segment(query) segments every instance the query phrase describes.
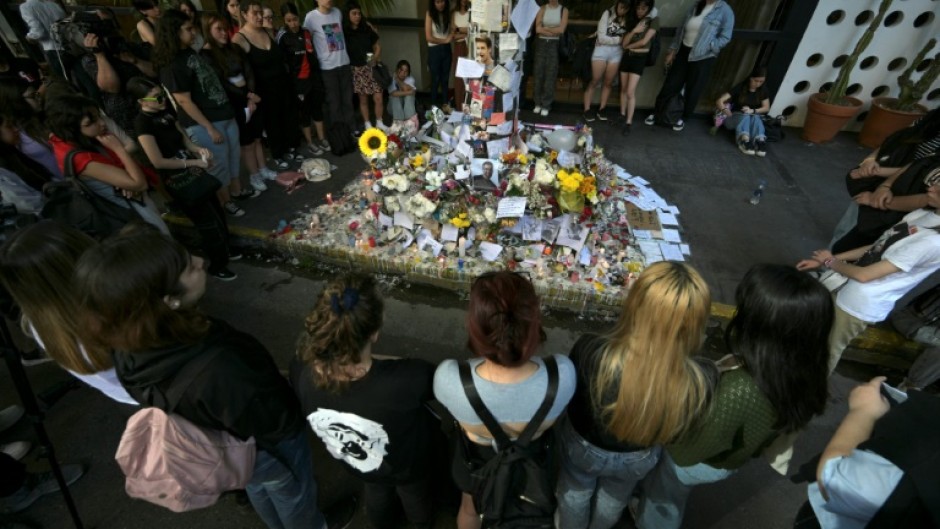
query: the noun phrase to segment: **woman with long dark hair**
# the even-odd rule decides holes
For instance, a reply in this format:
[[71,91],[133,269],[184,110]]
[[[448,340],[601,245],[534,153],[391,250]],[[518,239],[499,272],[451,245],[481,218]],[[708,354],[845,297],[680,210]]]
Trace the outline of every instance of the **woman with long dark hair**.
[[[258,447],[253,473],[246,491],[256,511],[269,529],[306,529],[327,526],[317,506],[310,447],[307,442],[299,402],[268,351],[257,339],[199,311],[197,305],[205,292],[206,280],[203,259],[189,254],[178,242],[151,230],[141,230],[109,239],[84,253],[76,268],[75,282],[81,304],[82,342],[113,351],[114,366],[122,384],[139,403],[174,412],[200,427],[226,431],[243,441],[253,437]],[[179,376],[191,363],[200,362],[200,370],[187,376]],[[167,395],[179,395],[177,401],[169,404]]]
[[258,192],[266,190],[267,186],[264,181],[276,178],[277,173],[266,166],[266,161],[262,143],[264,127],[260,106],[261,98],[257,95],[254,72],[242,50],[231,43],[226,21],[215,15],[204,16],[204,32],[209,36],[201,53],[218,75],[227,95],[238,126],[241,158],[249,175],[249,184]]
[[[245,52],[254,72],[255,86],[261,100],[259,104],[270,151],[277,169],[286,170],[295,158],[293,152],[298,143],[299,129],[294,96],[286,61],[281,49],[276,44],[273,31],[263,27],[261,0],[241,0],[240,9],[244,24],[232,39],[232,43],[240,48]],[[303,159],[298,154],[296,159]]]
[[620,113],[623,120],[622,135],[630,135],[635,109],[635,91],[641,77],[647,65],[652,41],[659,31],[660,25],[654,0],[635,0],[631,6],[631,10],[628,16],[628,27],[633,27],[623,38],[622,46],[624,50],[619,67],[620,73]]
[[765,87],[766,75],[766,67],[755,67],[746,80],[720,96],[716,103],[716,108],[726,116],[723,125],[726,129],[735,130],[735,138],[739,149],[742,153],[762,157],[766,156],[766,143],[767,137],[762,117],[769,112],[771,103],[769,90]]
[[[699,0],[688,12],[675,37],[664,59],[668,72],[657,97],[655,107],[656,111],[662,109],[668,101],[684,90],[684,108],[682,118],[672,127],[674,131],[684,130],[685,122],[693,114],[721,50],[730,42],[735,20],[734,12],[725,0]],[[652,125],[656,123],[656,113],[646,117],[645,124]]]
[[578,339],[570,355],[577,371],[577,388],[560,429],[562,462],[557,490],[559,527],[572,528],[609,529],[620,519],[636,485],[656,464],[660,456],[660,445],[676,440],[691,431],[699,415],[706,412],[717,372],[710,361],[693,357],[700,348],[710,309],[710,296],[707,284],[695,270],[684,263],[662,262],[649,266],[630,289],[616,326],[603,336],[587,334]]
[[63,174],[70,174],[82,181],[87,188],[99,198],[110,202],[120,208],[133,209],[143,220],[168,234],[169,230],[147,193],[148,181],[143,169],[126,150],[121,141],[108,132],[94,101],[80,95],[64,95],[50,100],[46,106],[48,124],[51,131],[50,141],[58,164]]
[[[613,6],[604,11],[597,24],[596,37],[596,44],[591,58],[592,70],[592,78],[588,86],[584,88],[583,105],[583,120],[588,123],[596,120],[607,121],[606,107],[623,53],[622,42],[623,36],[627,31],[627,15],[630,9],[629,0],[617,0]],[[591,112],[594,94],[599,86],[602,86],[599,103],[599,107],[595,114]]]
[[[453,49],[451,63],[451,69],[455,71],[459,57],[470,58],[469,54],[470,50],[468,45],[468,41],[470,26],[470,0],[456,0],[453,8],[451,22],[453,37]],[[464,80],[461,78],[453,77],[454,89],[454,97],[455,107],[457,111],[463,112],[463,105],[467,103],[466,98],[466,88]]]
[[[467,318],[468,346],[474,356],[468,361],[473,382],[486,406],[508,436],[514,439],[522,433],[545,398],[549,382],[548,366],[537,354],[545,338],[541,323],[540,301],[532,285],[522,276],[505,271],[484,274],[475,279],[471,288]],[[470,469],[495,456],[495,439],[469,403],[459,374],[460,361],[446,360],[438,366],[434,380],[434,395],[441,404],[450,411],[460,425],[464,449],[455,452],[452,472],[455,483],[463,493],[457,523],[458,529],[480,529],[481,521],[470,493],[473,482]],[[553,354],[559,377],[555,400],[535,437],[542,449],[550,452],[550,427],[563,412],[574,392],[576,384],[575,370],[570,360],[562,354]]]
[[187,15],[192,23],[196,33],[191,46],[194,50],[198,51],[202,49],[206,41],[206,37],[202,27],[202,14],[191,0],[179,0],[178,9],[186,15]]
[[382,130],[387,129],[383,122],[384,110],[384,90],[388,87],[380,87],[373,77],[373,67],[381,60],[381,46],[379,42],[379,36],[372,24],[366,19],[359,4],[353,0],[349,0],[346,5],[346,16],[344,20],[345,28],[344,33],[347,40],[347,47],[352,70],[354,91],[358,96],[360,113],[364,122],[364,130],[372,127],[369,110],[369,99],[373,102],[375,117],[375,125]]
[[[425,360],[381,358],[374,354],[373,345],[378,342],[383,321],[384,302],[372,277],[347,274],[333,280],[321,292],[312,311],[307,315],[295,358],[291,365],[291,380],[311,428],[325,444],[330,454],[345,463],[344,467],[364,484],[366,514],[375,529],[391,529],[399,526],[398,513],[402,508],[411,526],[428,529],[433,521],[434,507],[430,485],[433,420],[424,404],[433,400],[432,387],[434,366]],[[336,441],[334,425],[338,419],[370,438],[370,442],[359,446],[356,452],[347,450]]]
[[[297,105],[301,129],[311,154],[318,157],[331,149],[325,135],[323,106],[326,99],[326,94],[320,70],[320,65],[313,43],[313,37],[308,29],[302,27],[299,12],[293,3],[287,2],[280,7],[284,26],[277,32],[276,39],[284,54],[290,71],[294,78],[293,86],[298,101]],[[310,128],[313,121],[314,130]],[[312,135],[315,129],[316,137]]]
[[726,341],[731,354],[718,363],[722,372],[710,409],[695,430],[668,444],[657,466],[642,484],[644,492],[637,515],[637,526],[641,528],[676,529],[681,525],[688,496],[694,486],[727,478],[765,448],[781,434],[796,432],[824,410],[828,392],[828,341],[834,310],[830,293],[813,277],[787,266],[760,264],[751,268],[737,288],[735,299],[737,311],[726,329]]
[[[138,101],[140,112],[135,121],[136,137],[143,151],[152,165],[164,179],[193,167],[206,171],[210,165],[212,155],[209,150],[198,146],[189,139],[179,125],[175,114],[169,110],[165,94],[159,85],[143,78],[134,78],[129,81],[127,89]],[[233,280],[238,276],[227,268],[229,260],[241,254],[230,254],[228,229],[223,209],[212,192],[197,202],[192,202],[184,198],[177,198],[176,205],[191,221],[199,234],[203,250],[209,262],[207,273],[223,281]]]
[[431,0],[425,18],[424,30],[428,46],[428,65],[430,70],[431,82],[430,92],[432,105],[440,106],[448,101],[448,85],[451,63],[451,49],[450,44],[455,36],[451,30],[451,17],[448,0]]
[[153,55],[155,65],[160,73],[160,80],[176,101],[180,122],[193,142],[210,150],[213,156],[213,164],[208,171],[222,183],[217,196],[227,213],[234,216],[244,216],[244,211],[231,200],[236,198],[257,196],[257,191],[242,190],[239,180],[240,170],[239,157],[240,153],[238,128],[234,118],[234,113],[221,81],[205,59],[191,48],[195,30],[193,24],[185,14],[177,10],[169,10],[160,18],[157,43]]
[[156,41],[156,29],[161,13],[159,3],[155,0],[133,0],[132,5],[141,17],[141,20],[136,24],[136,29],[141,41],[151,46],[155,45]]
[[225,0],[225,8],[220,15],[226,21],[229,34],[232,38],[239,30],[242,24],[239,0]]

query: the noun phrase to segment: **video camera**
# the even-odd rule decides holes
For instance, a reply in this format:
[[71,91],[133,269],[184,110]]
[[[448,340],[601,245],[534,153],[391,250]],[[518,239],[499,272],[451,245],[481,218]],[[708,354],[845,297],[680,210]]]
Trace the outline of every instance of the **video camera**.
[[98,11],[74,11],[67,17],[53,24],[53,35],[58,42],[73,55],[80,56],[97,50],[87,49],[84,45],[84,39],[87,34],[92,33],[98,37],[98,48],[102,50],[109,55],[116,56],[124,52],[128,52],[140,58],[145,58],[144,54],[120,35],[118,26],[113,19],[100,18]]

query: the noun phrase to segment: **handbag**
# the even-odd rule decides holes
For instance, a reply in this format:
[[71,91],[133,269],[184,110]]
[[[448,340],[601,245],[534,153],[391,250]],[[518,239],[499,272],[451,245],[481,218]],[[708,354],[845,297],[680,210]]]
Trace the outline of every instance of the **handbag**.
[[128,223],[135,220],[141,220],[141,217],[125,197],[126,208],[97,195],[78,177],[74,176],[73,159],[77,151],[73,150],[66,155],[64,165],[65,181],[51,182],[43,186],[43,205],[39,215],[43,218],[54,220],[79,230],[99,240],[103,239],[120,230]]
[[166,176],[164,180],[164,187],[173,198],[185,206],[194,206],[207,200],[221,187],[221,183],[202,168],[191,166],[178,173]]
[[385,64],[381,62],[377,62],[372,68],[373,80],[379,85],[383,91],[387,89],[392,84],[393,80],[392,76]]

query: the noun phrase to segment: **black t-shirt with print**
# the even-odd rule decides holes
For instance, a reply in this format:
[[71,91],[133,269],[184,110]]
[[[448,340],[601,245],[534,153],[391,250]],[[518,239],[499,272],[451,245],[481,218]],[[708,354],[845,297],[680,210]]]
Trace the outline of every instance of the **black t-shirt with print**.
[[351,66],[362,66],[366,65],[366,57],[367,53],[372,53],[374,44],[380,39],[377,34],[369,25],[362,23],[356,30],[348,26],[344,28],[347,45],[347,52],[349,56]]
[[762,106],[762,100],[770,97],[766,93],[763,88],[753,92],[749,91],[746,85],[747,81],[734,87],[729,93],[731,97],[730,102],[734,111],[738,111],[745,106],[749,107],[756,110]]
[[[229,102],[221,81],[218,76],[203,57],[189,47],[179,53],[168,66],[161,69],[160,74],[160,79],[164,86],[172,93],[189,93],[192,100],[196,106],[210,122],[223,121],[234,118],[234,112]],[[185,128],[198,124],[180,107],[180,122]]]
[[374,359],[371,369],[365,377],[350,383],[346,390],[338,394],[318,388],[314,383],[311,368],[295,357],[290,367],[290,380],[301,402],[303,413],[309,425],[325,445],[332,456],[344,462],[347,469],[364,481],[394,485],[413,482],[425,476],[430,458],[430,442],[432,430],[432,417],[423,404],[433,399],[432,383],[435,367],[428,362],[416,359],[382,360]]

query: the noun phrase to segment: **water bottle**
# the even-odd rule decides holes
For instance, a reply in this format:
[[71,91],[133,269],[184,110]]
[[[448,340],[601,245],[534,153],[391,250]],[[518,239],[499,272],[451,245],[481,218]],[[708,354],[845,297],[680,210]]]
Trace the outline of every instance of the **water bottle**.
[[750,203],[753,205],[756,205],[760,203],[766,187],[766,181],[760,179],[758,187],[754,191],[750,199]]

